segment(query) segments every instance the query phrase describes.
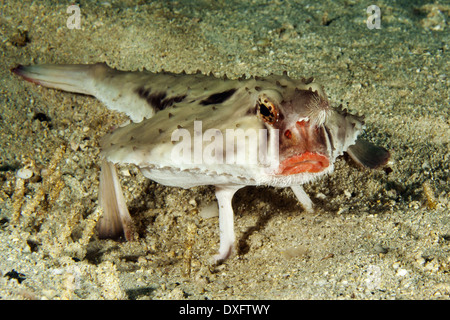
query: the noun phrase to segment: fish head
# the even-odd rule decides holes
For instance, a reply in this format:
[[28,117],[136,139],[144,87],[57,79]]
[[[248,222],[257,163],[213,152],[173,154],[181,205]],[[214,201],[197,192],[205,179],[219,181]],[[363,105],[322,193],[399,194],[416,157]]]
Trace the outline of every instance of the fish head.
[[260,92],[257,103],[257,114],[267,127],[273,130],[278,130],[278,165],[274,173],[281,176],[306,173],[318,173],[330,171],[335,159],[355,143],[358,136],[362,131],[364,126],[363,118],[357,115],[353,115],[340,107],[336,108],[332,107],[321,87],[313,83],[306,89],[295,88],[284,92]]

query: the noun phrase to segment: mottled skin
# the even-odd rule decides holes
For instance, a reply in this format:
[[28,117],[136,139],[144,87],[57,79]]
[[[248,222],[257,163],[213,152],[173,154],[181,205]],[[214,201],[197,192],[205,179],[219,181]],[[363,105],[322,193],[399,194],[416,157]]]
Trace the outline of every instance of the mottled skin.
[[[100,187],[100,203],[106,212],[99,224],[100,236],[114,236],[123,232],[128,239],[132,237],[131,219],[126,208],[114,164],[119,163],[136,164],[145,176],[162,184],[186,188],[201,185],[215,185],[219,207],[219,216],[221,245],[215,261],[225,260],[232,252],[234,244],[233,213],[231,202],[233,195],[239,188],[249,185],[265,185],[291,188],[306,210],[312,210],[312,202],[300,186],[332,171],[334,160],[346,151],[360,164],[373,168],[385,163],[390,155],[386,150],[357,139],[364,125],[361,117],[349,114],[346,110],[331,107],[321,86],[309,79],[293,80],[286,75],[234,80],[216,78],[199,74],[183,74],[117,71],[102,64],[90,65],[49,65],[18,67],[12,70],[28,80],[45,86],[94,96],[103,102],[110,109],[126,113],[134,123],[120,128],[103,138],[101,143],[103,160]],[[230,129],[234,129],[238,138],[246,136],[246,130],[267,129],[269,155],[278,155],[270,165],[261,162],[227,163],[220,161],[205,162],[191,161],[181,163],[173,154],[178,142],[173,142],[173,133],[177,130],[188,130],[192,137],[213,128],[225,137]],[[203,149],[211,145],[211,140],[200,140],[201,145]],[[238,151],[224,146],[223,154],[235,153]],[[246,159],[251,155],[251,151],[245,150]],[[201,122],[201,129],[196,127]]]

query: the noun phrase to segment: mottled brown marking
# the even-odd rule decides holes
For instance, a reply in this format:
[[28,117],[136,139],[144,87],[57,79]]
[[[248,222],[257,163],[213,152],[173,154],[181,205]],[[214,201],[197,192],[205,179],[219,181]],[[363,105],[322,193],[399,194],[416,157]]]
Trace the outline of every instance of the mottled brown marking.
[[151,94],[146,98],[147,102],[157,110],[163,110],[165,107],[164,100],[166,97],[166,93],[164,92],[160,93],[157,93]]
[[200,104],[205,106],[208,105],[215,104],[219,104],[224,102],[230,98],[237,90],[238,89],[233,88],[233,89],[228,90],[218,93],[216,93],[211,95],[207,98],[201,101]]
[[147,99],[147,98],[150,94],[151,92],[151,88],[139,87],[136,91],[136,92],[139,96],[140,98]]
[[178,103],[183,101],[186,97],[186,95],[179,95],[171,97],[167,97],[167,92],[158,92],[152,93],[151,88],[140,87],[136,89],[136,92],[140,98],[145,99],[149,105],[153,107],[158,111],[165,109],[165,108],[173,106],[174,103]]

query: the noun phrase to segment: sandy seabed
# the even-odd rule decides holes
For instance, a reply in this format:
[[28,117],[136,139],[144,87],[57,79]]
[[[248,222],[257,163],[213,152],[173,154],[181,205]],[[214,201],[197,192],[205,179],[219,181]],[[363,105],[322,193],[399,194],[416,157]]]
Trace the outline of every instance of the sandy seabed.
[[[0,299],[424,299],[448,299],[450,295],[450,195],[449,44],[449,6],[440,1],[424,5],[422,1],[376,2],[382,12],[381,29],[368,29],[366,4],[358,1],[251,1],[168,1],[161,2],[107,1],[96,4],[80,0],[80,29],[68,29],[67,5],[46,1],[1,1],[1,14],[0,215]],[[125,116],[109,111],[94,98],[46,89],[23,81],[9,71],[18,64],[59,63],[91,63],[105,62],[110,66],[126,70],[140,69],[212,73],[218,76],[265,75],[287,71],[291,77],[313,77],[324,86],[333,105],[341,104],[366,116],[365,138],[390,150],[392,158],[384,168],[372,171],[358,168],[344,158],[337,159],[335,173],[305,187],[315,204],[315,213],[305,213],[290,190],[249,186],[237,192],[234,202],[238,254],[221,265],[212,267],[210,259],[218,248],[218,218],[202,215],[202,208],[215,200],[213,188],[206,186],[187,190],[165,187],[148,180],[133,166],[121,166],[119,170],[131,214],[136,221],[140,236],[137,241],[128,243],[97,239],[94,227],[98,216],[99,140],[102,135],[126,120]]]

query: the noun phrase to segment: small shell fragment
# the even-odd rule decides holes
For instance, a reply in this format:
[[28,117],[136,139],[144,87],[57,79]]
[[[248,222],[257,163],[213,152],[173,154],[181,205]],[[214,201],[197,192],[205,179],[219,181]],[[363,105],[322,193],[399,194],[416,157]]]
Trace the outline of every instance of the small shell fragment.
[[32,177],[33,175],[33,171],[27,168],[22,168],[18,170],[16,174],[17,177],[23,179],[28,179]]
[[308,251],[307,247],[300,245],[298,246],[288,248],[281,252],[281,253],[283,257],[288,259],[298,257],[304,257],[307,255]]
[[214,201],[200,208],[200,214],[201,218],[206,219],[207,219],[220,216],[219,215],[219,212],[218,205],[216,201]]

